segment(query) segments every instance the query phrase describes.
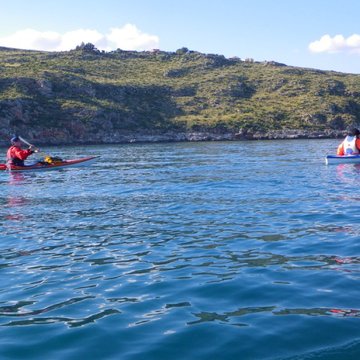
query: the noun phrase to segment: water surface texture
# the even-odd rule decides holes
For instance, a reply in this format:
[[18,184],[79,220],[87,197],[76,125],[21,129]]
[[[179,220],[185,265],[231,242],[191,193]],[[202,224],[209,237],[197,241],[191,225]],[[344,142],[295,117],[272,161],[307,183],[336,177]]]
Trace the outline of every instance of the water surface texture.
[[356,165],[325,165],[323,156],[336,150],[338,140],[294,140],[290,141],[184,143],[50,148],[46,150],[65,159],[100,154],[99,160],[88,169],[70,169],[40,173],[12,174],[0,173],[0,359],[298,359],[360,359],[360,288],[359,283],[360,243],[360,167]]

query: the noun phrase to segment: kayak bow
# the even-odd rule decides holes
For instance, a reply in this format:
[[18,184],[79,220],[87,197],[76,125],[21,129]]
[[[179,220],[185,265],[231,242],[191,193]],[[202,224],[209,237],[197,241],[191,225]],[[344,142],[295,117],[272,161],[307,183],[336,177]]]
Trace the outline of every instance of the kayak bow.
[[[71,167],[81,167],[91,165],[99,156],[93,156],[84,158],[68,160],[57,161],[52,163],[47,163],[41,162],[26,166],[19,166],[11,165],[10,172],[40,171],[44,171],[61,169]],[[8,170],[6,164],[0,164],[0,170]]]
[[360,163],[360,155],[346,155],[342,156],[338,155],[328,155],[327,157],[326,155],[325,161],[326,165],[337,164],[355,164]]

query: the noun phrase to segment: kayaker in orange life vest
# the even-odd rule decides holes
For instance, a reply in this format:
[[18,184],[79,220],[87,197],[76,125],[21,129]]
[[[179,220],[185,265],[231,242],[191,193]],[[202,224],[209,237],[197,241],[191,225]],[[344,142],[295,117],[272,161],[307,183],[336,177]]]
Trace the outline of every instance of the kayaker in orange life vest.
[[355,128],[351,130],[343,141],[338,147],[337,151],[337,155],[343,156],[344,155],[359,155],[360,153],[360,131],[356,128]]
[[25,150],[21,148],[21,141],[19,137],[18,136],[14,136],[11,140],[11,142],[12,146],[8,149],[7,154],[7,165],[25,166],[24,162],[29,156],[35,152],[36,148],[32,146]]

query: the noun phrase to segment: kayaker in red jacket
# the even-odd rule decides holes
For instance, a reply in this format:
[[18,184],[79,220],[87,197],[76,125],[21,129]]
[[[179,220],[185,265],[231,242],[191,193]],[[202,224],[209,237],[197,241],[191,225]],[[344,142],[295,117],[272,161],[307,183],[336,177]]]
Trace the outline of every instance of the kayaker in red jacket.
[[337,151],[337,155],[359,155],[360,153],[360,132],[357,128],[353,128],[348,134],[344,140],[338,147]]
[[25,166],[24,162],[29,156],[35,152],[35,148],[32,146],[25,150],[21,148],[21,141],[19,137],[15,136],[11,139],[11,142],[12,146],[8,149],[7,154],[7,165]]

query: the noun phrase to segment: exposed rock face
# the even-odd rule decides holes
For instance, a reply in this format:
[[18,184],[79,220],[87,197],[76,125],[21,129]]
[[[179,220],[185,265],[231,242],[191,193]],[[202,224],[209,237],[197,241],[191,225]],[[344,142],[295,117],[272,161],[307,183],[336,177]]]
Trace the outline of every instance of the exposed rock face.
[[[128,131],[111,130],[113,131],[103,130],[94,131],[95,129],[90,130],[84,127],[80,128],[75,127],[75,129],[57,129],[53,128],[49,129],[34,129],[30,132],[25,129],[23,133],[27,133],[27,140],[38,145],[56,145],[61,144],[65,145],[84,144],[107,144],[153,142],[170,142],[193,141],[227,141],[250,140],[273,140],[296,139],[310,139],[333,138],[339,138],[345,136],[346,132],[342,131],[330,130],[324,132],[316,131],[294,130],[275,130],[262,133],[249,131],[230,132],[208,131],[203,130],[195,131],[149,131],[147,130],[134,132]],[[1,137],[0,146],[9,146],[9,135],[1,128],[0,133]]]
[[[325,131],[290,129],[269,130],[265,131],[250,129],[231,130],[221,126],[214,128],[207,128],[206,126],[190,129],[178,126],[167,129],[160,128],[151,130],[145,126],[141,128],[136,125],[140,116],[146,118],[146,114],[136,113],[125,113],[103,109],[91,109],[79,107],[73,107],[63,112],[63,120],[66,119],[66,126],[62,126],[63,123],[57,124],[56,120],[50,116],[58,111],[55,106],[45,109],[31,100],[7,100],[0,102],[0,114],[1,118],[0,129],[0,146],[7,146],[13,133],[21,134],[30,141],[40,145],[73,144],[89,144],[112,143],[179,141],[200,141],[277,139],[318,138],[325,138],[340,137],[345,135],[345,130],[342,129],[343,121],[341,117],[334,117],[333,124],[336,129],[329,129]],[[323,114],[309,114],[304,117],[304,123],[308,122],[322,124],[325,120]],[[182,95],[191,95],[194,90],[185,88],[180,91]],[[52,92],[50,84],[45,84],[46,94]],[[41,121],[44,116],[46,120],[46,127]],[[119,93],[119,99],[126,95]],[[336,109],[333,108],[329,110],[335,113]],[[166,120],[159,118],[160,123]]]

